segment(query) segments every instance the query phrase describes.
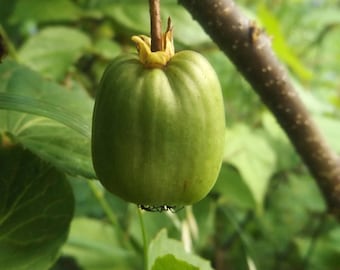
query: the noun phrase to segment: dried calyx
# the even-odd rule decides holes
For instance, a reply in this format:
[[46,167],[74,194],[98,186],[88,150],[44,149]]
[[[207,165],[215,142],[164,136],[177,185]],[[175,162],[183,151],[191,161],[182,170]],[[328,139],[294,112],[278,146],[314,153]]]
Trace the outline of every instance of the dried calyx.
[[155,206],[145,205],[138,205],[139,208],[146,211],[151,212],[158,212],[171,211],[169,212],[175,213],[183,209],[185,207],[183,206],[179,207],[166,205]]
[[148,68],[163,68],[174,55],[175,53],[173,38],[173,28],[171,23],[171,19],[169,17],[166,32],[162,36],[162,48],[160,51],[152,52],[151,49],[151,38],[147,36],[143,35],[133,36],[132,39],[136,44],[137,49],[141,63]]

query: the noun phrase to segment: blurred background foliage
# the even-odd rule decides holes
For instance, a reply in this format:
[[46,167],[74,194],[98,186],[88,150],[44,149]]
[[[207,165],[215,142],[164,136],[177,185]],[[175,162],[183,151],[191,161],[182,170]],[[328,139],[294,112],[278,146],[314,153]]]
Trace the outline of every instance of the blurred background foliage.
[[[325,203],[316,185],[275,120],[230,62],[217,48],[185,9],[174,0],[161,0],[163,23],[169,15],[174,23],[176,50],[193,49],[206,56],[217,72],[223,89],[227,125],[224,161],[217,184],[207,198],[195,205],[174,214],[142,213],[149,240],[158,235],[150,252],[157,252],[157,244],[168,237],[182,241],[187,249],[210,261],[214,269],[277,269],[304,269],[337,270],[340,265],[340,228],[335,220],[327,215]],[[136,34],[148,34],[149,24],[147,0],[0,0],[0,14],[1,32],[8,47],[8,56],[0,66],[0,92],[23,94],[52,103],[46,109],[52,111],[52,118],[68,124],[71,116],[54,109],[59,104],[74,116],[89,132],[93,101],[102,72],[109,62],[120,53],[135,52],[130,36]],[[25,120],[13,114],[11,119],[0,123],[0,132],[8,131],[24,146],[68,175],[76,200],[76,209],[68,240],[62,248],[61,256],[51,269],[141,269],[143,243],[136,207],[126,203],[107,193],[93,181],[86,180],[94,177],[90,157],[88,132],[80,134],[59,125],[56,132],[55,122]],[[241,0],[237,4],[272,37],[272,47],[287,69],[303,100],[334,149],[340,151],[340,2],[335,0],[259,0],[255,1]],[[19,109],[17,97],[13,95],[12,109]]]

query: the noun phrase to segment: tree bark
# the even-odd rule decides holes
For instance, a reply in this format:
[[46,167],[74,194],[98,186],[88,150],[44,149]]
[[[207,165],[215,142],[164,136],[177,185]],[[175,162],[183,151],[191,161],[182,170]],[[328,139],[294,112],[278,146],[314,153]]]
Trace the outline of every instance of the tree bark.
[[234,64],[238,70],[250,84],[273,114],[290,139],[292,143],[320,187],[328,206],[329,211],[340,218],[340,158],[327,143],[298,95],[283,66],[274,54],[271,45],[271,39],[252,21],[244,15],[232,0],[178,0],[202,26],[212,39]]

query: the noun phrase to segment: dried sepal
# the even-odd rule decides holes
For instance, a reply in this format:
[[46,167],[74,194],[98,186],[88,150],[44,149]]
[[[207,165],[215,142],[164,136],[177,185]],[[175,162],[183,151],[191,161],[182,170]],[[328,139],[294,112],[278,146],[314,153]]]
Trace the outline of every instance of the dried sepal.
[[168,24],[166,32],[162,35],[162,50],[154,52],[151,51],[151,41],[150,37],[144,35],[132,36],[132,41],[135,42],[141,63],[148,68],[163,68],[174,55],[175,53],[173,38],[173,29],[170,17],[168,20]]

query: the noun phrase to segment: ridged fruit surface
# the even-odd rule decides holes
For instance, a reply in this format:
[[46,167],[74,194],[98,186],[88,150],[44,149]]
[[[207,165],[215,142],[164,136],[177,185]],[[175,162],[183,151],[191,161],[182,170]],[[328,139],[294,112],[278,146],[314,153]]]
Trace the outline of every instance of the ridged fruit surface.
[[224,144],[225,131],[224,108],[220,85],[217,77],[213,69],[205,58],[199,54],[191,51],[181,51],[173,56],[164,68],[146,68],[141,64],[137,55],[133,54],[122,55],[117,58],[109,65],[104,74],[96,98],[93,117],[92,138],[92,152],[94,167],[100,182],[111,192],[127,201],[143,205],[162,205],[177,206],[191,204],[198,201],[207,195],[216,181],[221,166]]

